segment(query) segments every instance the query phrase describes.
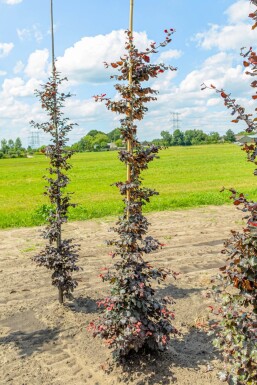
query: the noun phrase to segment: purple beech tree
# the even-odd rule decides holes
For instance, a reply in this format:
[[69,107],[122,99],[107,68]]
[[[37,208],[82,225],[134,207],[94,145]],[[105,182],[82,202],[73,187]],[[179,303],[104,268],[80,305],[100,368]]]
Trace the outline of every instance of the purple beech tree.
[[[218,312],[221,316],[218,321],[217,336],[214,342],[215,346],[222,351],[226,366],[226,371],[221,373],[221,377],[227,380],[230,385],[255,385],[257,381],[257,203],[248,199],[243,193],[238,193],[234,188],[230,189],[232,199],[235,205],[245,213],[246,225],[243,231],[231,231],[231,238],[225,241],[223,253],[227,256],[227,264],[220,269],[221,273],[218,277],[220,284],[215,287],[216,299],[219,304]],[[257,117],[245,112],[245,108],[237,103],[235,99],[223,89],[217,89],[215,85],[207,86],[203,84],[202,89],[210,88],[216,90],[224,100],[224,105],[229,109],[234,117],[232,122],[237,123],[241,120],[245,122],[247,132],[257,131]],[[257,75],[257,56],[251,47],[247,50],[241,48],[241,54],[244,58],[243,64],[247,69],[246,74],[253,77]],[[257,165],[257,143],[243,145],[243,149],[247,154],[247,160]],[[257,9],[248,16],[254,20],[253,30],[257,27]],[[253,88],[257,88],[257,81],[253,80],[251,84]],[[257,7],[257,0],[251,0],[250,3]],[[251,98],[257,99],[256,92]],[[253,175],[257,175],[256,168]]]
[[43,237],[48,240],[46,248],[33,258],[37,264],[53,271],[52,276],[52,284],[58,288],[59,296],[59,301],[62,305],[64,301],[64,296],[69,297],[78,283],[72,277],[72,273],[79,270],[77,265],[78,255],[78,245],[73,244],[71,239],[63,239],[63,224],[67,222],[68,216],[68,209],[76,205],[70,202],[71,194],[64,191],[70,181],[67,172],[71,167],[68,161],[74,152],[65,149],[68,139],[68,135],[74,125],[69,119],[63,117],[63,110],[66,99],[70,97],[70,93],[65,94],[59,90],[65,78],[61,78],[59,73],[57,72],[54,57],[53,10],[51,1],[52,52],[52,53],[52,74],[48,81],[42,86],[42,90],[35,90],[36,96],[40,99],[42,108],[47,114],[49,120],[43,123],[30,122],[33,127],[51,135],[51,144],[46,147],[45,155],[49,158],[50,164],[48,171],[49,175],[43,177],[48,183],[44,194],[49,198],[51,206],[47,220],[48,224],[43,233]]
[[121,138],[127,144],[127,149],[119,152],[119,158],[127,167],[127,181],[115,183],[124,199],[124,212],[112,230],[117,233],[117,238],[107,243],[114,248],[112,257],[117,259],[115,265],[100,275],[103,281],[108,282],[112,287],[110,296],[98,302],[103,311],[101,317],[89,325],[89,329],[93,330],[93,335],[101,337],[113,351],[114,357],[119,360],[124,358],[130,351],[137,351],[141,348],[146,347],[153,349],[164,350],[169,344],[171,334],[177,334],[176,330],[172,324],[173,314],[167,307],[168,299],[158,300],[155,296],[155,290],[152,286],[152,280],[157,280],[158,283],[162,282],[170,272],[164,269],[154,267],[144,259],[144,255],[156,251],[161,245],[157,240],[147,234],[149,223],[146,217],[142,213],[142,208],[157,192],[149,188],[143,187],[141,174],[157,156],[160,147],[153,145],[146,148],[140,144],[137,138],[137,128],[136,121],[142,121],[147,110],[146,103],[156,100],[157,91],[153,90],[149,85],[143,86],[143,82],[147,82],[151,79],[168,70],[175,71],[174,67],[158,64],[150,64],[150,55],[157,52],[158,47],[164,47],[171,42],[171,35],[175,33],[173,29],[165,30],[166,38],[161,44],[152,43],[144,52],[140,52],[135,45],[131,28],[126,34],[125,54],[116,62],[109,64],[105,63],[106,68],[110,67],[117,69],[118,73],[110,77],[120,82],[114,86],[120,96],[119,100],[112,100],[104,94],[95,97],[95,100],[105,102],[107,109],[122,115],[120,128]]

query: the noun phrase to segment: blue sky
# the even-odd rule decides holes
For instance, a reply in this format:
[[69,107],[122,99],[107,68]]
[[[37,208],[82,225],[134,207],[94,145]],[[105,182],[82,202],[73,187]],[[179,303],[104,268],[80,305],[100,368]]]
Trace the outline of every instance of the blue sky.
[[[152,103],[145,119],[139,126],[138,133],[140,139],[151,139],[159,137],[162,130],[172,130],[171,112],[179,112],[181,121],[180,125],[181,129],[199,128],[207,132],[216,131],[223,133],[230,127],[236,132],[245,127],[230,123],[231,118],[228,111],[223,108],[221,100],[211,91],[200,91],[201,82],[214,83],[230,92],[249,109],[254,108],[250,99],[249,80],[244,74],[239,53],[241,46],[253,45],[256,40],[256,32],[251,31],[248,13],[252,10],[248,0],[217,0],[213,1],[195,0],[135,0],[134,18],[135,39],[140,48],[144,48],[151,41],[161,41],[164,36],[163,29],[172,27],[176,29],[172,43],[153,58],[153,62],[159,60],[178,67],[178,71],[162,75],[151,83],[152,87],[159,90],[158,102]],[[110,72],[104,70],[103,61],[117,60],[123,51],[124,29],[128,28],[129,0],[96,0],[92,1],[78,0],[54,0],[55,45],[58,68],[64,76],[68,76],[69,82],[65,87],[75,95],[67,104],[66,115],[79,124],[69,138],[72,143],[92,129],[97,129],[107,132],[119,125],[119,117],[105,110],[104,106],[93,101],[92,96],[98,93],[105,93],[115,97],[114,85],[109,79]],[[50,8],[48,0],[0,0],[0,139],[20,137],[26,146],[30,132],[29,120],[33,119],[40,122],[44,119],[39,102],[34,95],[34,89],[39,87],[47,78],[50,68]],[[40,137],[42,144],[47,140],[41,132]]]

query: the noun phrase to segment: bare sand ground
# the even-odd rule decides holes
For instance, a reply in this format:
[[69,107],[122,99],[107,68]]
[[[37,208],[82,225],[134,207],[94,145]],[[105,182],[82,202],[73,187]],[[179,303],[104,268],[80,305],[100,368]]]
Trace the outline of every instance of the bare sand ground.
[[96,300],[103,297],[109,292],[98,276],[100,267],[111,265],[110,249],[103,243],[113,235],[108,230],[114,219],[79,222],[74,222],[67,225],[66,232],[81,244],[80,261],[83,270],[77,274],[79,286],[74,293],[75,301],[63,307],[57,303],[57,291],[51,285],[49,272],[31,262],[31,258],[44,243],[37,228],[14,229],[0,232],[0,385],[77,385],[88,384],[93,385],[138,384],[217,385],[221,383],[217,376],[223,365],[217,354],[213,350],[210,337],[199,326],[207,320],[209,315],[208,306],[213,302],[206,294],[212,285],[210,279],[224,263],[224,258],[220,253],[225,238],[229,237],[230,229],[242,228],[242,213],[229,206],[216,207],[212,206],[193,210],[155,213],[148,215],[152,225],[149,233],[167,245],[162,249],[149,257],[157,266],[161,265],[182,273],[176,281],[170,278],[157,291],[159,295],[172,295],[175,300],[176,325],[182,334],[172,345],[171,351],[155,357],[146,356],[131,363],[124,373],[119,367],[107,372],[105,362],[110,356],[110,351],[102,345],[101,341],[93,338],[87,330],[88,323],[97,317]]

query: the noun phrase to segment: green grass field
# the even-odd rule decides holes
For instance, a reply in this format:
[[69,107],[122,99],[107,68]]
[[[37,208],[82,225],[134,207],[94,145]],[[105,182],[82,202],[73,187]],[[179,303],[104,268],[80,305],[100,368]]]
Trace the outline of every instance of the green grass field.
[[[149,170],[144,173],[145,185],[155,189],[160,192],[159,196],[153,198],[151,203],[144,209],[147,211],[170,210],[208,205],[220,205],[229,201],[229,193],[219,193],[221,186],[232,187],[249,194],[251,198],[257,198],[257,181],[253,174],[254,165],[245,160],[246,154],[236,145],[223,144],[186,147],[174,147],[161,151],[160,159],[150,164]],[[74,155],[72,159],[73,168],[70,173],[71,182],[69,187],[70,191],[74,192],[73,201],[80,205],[70,211],[70,220],[81,220],[119,214],[123,205],[117,188],[110,185],[116,181],[125,179],[125,167],[118,161],[116,152],[103,152],[101,153],[87,153]],[[28,159],[0,159],[0,228],[31,226],[43,223],[42,214],[44,205],[48,203],[47,198],[43,196],[45,182],[42,178],[48,165],[48,161],[43,155]]]

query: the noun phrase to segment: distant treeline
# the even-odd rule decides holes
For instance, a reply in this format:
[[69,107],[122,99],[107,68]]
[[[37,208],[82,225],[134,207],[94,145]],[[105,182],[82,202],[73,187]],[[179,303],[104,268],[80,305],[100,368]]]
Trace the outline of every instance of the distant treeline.
[[172,134],[167,131],[161,131],[161,139],[154,139],[151,143],[158,144],[168,146],[186,146],[204,144],[211,144],[223,142],[235,142],[236,138],[234,132],[229,129],[226,134],[222,136],[217,132],[205,133],[201,130],[193,129],[195,130],[187,130],[183,132],[177,128]]
[[[201,130],[187,130],[184,132],[178,129],[172,133],[165,131],[161,131],[161,138],[155,139],[151,141],[144,141],[146,145],[151,143],[163,146],[186,146],[204,144],[210,144],[224,142],[235,142],[236,140],[234,132],[229,129],[224,136],[220,136],[218,132],[205,133]],[[106,134],[97,130],[91,130],[87,135],[83,137],[77,142],[69,147],[76,152],[82,152],[103,151],[124,147],[121,139],[120,138],[120,130],[117,128]],[[7,140],[5,139],[1,139],[0,158],[12,158],[25,157],[29,154],[37,153],[38,154],[44,154],[46,146],[44,145],[37,149],[33,149],[29,146],[26,150],[22,144],[21,139],[18,137],[15,141],[11,139]]]
[[[187,130],[184,132],[178,129],[172,133],[165,131],[161,131],[161,138],[150,141],[145,141],[145,144],[154,144],[166,146],[184,146],[204,144],[210,144],[224,142],[235,142],[236,140],[234,132],[229,129],[223,137],[217,132],[205,133],[201,130]],[[117,128],[106,134],[97,130],[92,130],[85,136],[71,146],[72,149],[77,152],[94,151],[101,151],[116,147],[118,148],[124,146],[120,138],[120,130]],[[110,147],[110,143],[116,145]]]
[[2,139],[1,142],[0,155],[0,159],[3,158],[11,158],[26,157],[28,152],[23,146],[20,138],[19,137],[15,139],[17,140],[8,139],[10,140]]

